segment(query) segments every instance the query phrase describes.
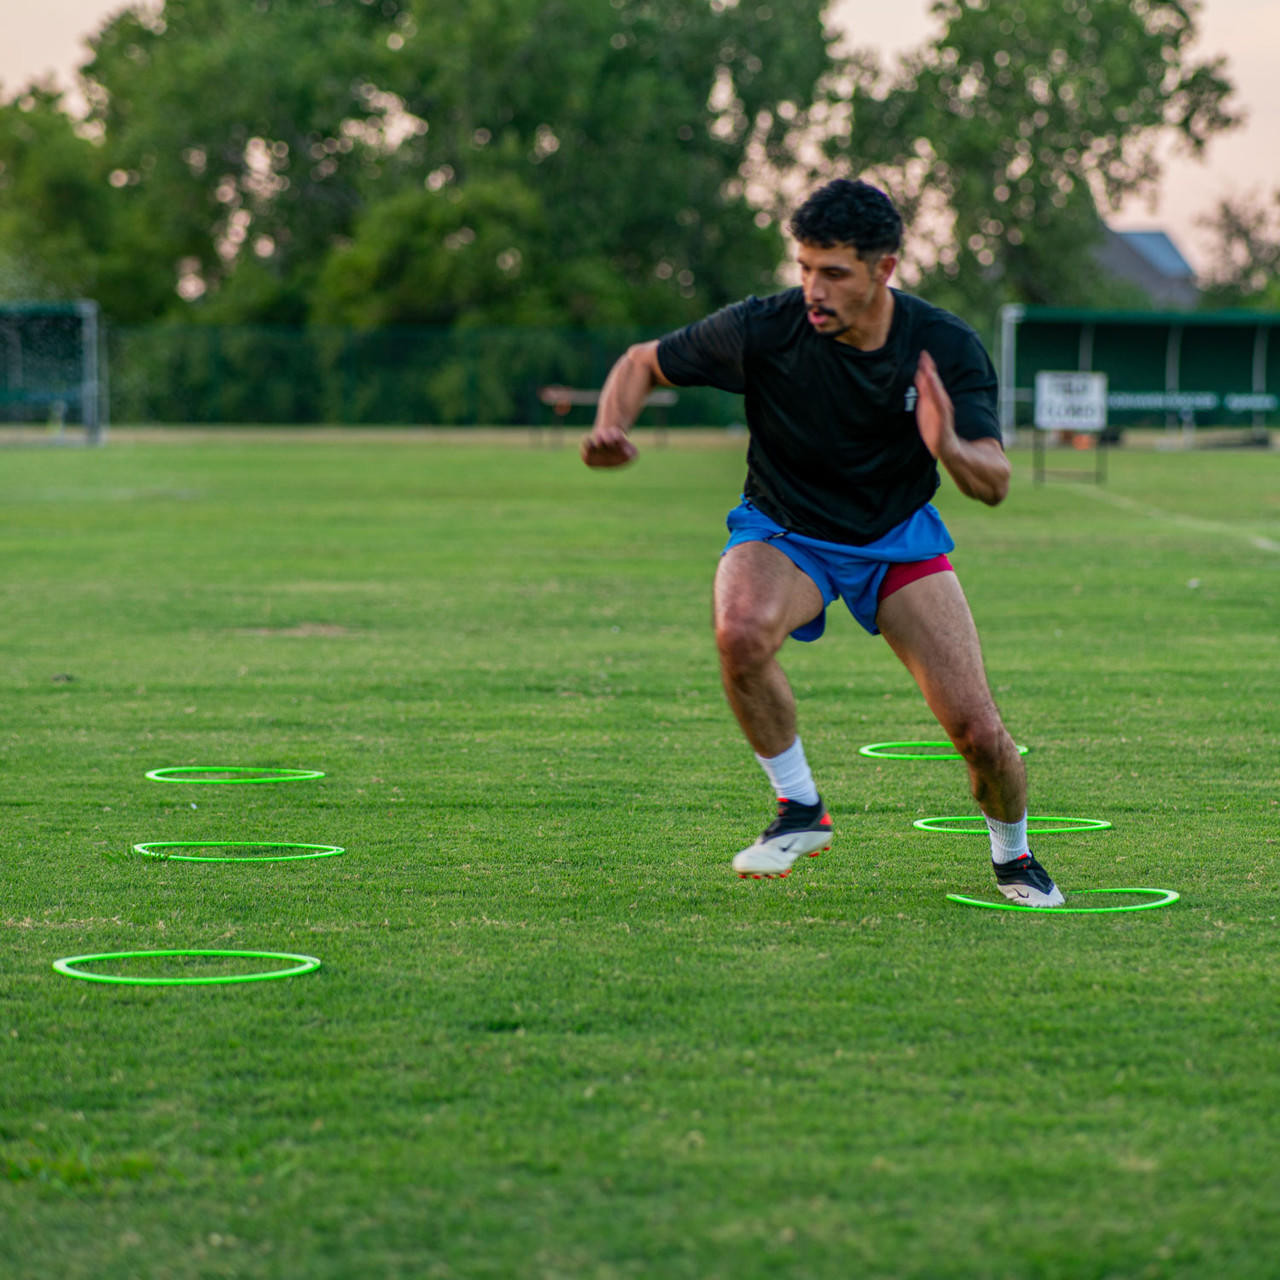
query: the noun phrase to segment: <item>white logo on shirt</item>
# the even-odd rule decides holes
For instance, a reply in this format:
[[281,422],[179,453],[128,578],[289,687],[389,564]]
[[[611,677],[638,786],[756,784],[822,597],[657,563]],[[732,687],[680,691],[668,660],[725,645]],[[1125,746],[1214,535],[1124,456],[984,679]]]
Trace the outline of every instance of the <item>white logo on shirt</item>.
[[918,398],[918,391],[913,385],[907,389],[905,396],[904,411],[908,413],[914,412]]

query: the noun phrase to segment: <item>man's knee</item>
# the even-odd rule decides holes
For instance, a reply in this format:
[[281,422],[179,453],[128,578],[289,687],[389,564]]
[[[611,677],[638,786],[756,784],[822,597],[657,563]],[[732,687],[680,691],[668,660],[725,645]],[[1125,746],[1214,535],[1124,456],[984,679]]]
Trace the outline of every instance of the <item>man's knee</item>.
[[715,635],[722,666],[726,674],[732,677],[748,674],[767,664],[777,652],[785,636],[778,636],[778,624],[758,611],[736,608],[720,612],[715,619]]
[[1000,768],[1006,762],[1010,750],[1016,751],[1011,738],[999,717],[994,710],[968,717],[951,729],[951,737],[954,745],[970,766],[983,772]]

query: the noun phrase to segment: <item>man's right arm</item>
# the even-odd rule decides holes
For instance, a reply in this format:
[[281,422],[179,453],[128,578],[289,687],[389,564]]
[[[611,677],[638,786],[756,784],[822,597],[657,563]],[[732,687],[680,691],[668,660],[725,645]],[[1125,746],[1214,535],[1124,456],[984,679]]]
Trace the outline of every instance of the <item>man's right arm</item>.
[[671,386],[658,361],[658,340],[631,346],[615,364],[607,377],[598,402],[594,427],[583,439],[580,450],[583,461],[590,467],[614,467],[626,464],[636,457],[638,451],[627,435],[644,406],[646,398],[655,386]]

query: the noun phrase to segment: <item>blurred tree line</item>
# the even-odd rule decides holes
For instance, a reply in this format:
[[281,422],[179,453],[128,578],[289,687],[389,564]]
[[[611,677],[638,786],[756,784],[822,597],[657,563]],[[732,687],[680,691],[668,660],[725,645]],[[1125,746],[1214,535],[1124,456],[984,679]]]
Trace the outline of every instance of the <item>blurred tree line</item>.
[[[95,35],[77,87],[88,109],[77,115],[51,84],[26,86],[0,105],[0,299],[94,297],[126,345],[139,385],[168,384],[173,410],[209,391],[192,370],[222,362],[224,379],[253,360],[283,380],[289,360],[265,357],[264,333],[307,333],[306,354],[288,376],[329,382],[309,412],[398,342],[373,335],[434,334],[420,377],[427,402],[496,420],[526,415],[529,379],[595,379],[606,356],[583,357],[573,333],[660,333],[745,294],[778,289],[786,212],[810,186],[837,174],[864,175],[892,192],[908,216],[907,284],[988,330],[1001,302],[1102,305],[1140,302],[1092,264],[1106,211],[1159,182],[1157,147],[1171,136],[1196,153],[1237,121],[1222,60],[1195,55],[1197,4],[1182,0],[938,0],[938,37],[888,67],[826,24],[822,0],[169,0],[124,8]],[[1270,298],[1254,263],[1275,264],[1280,232],[1255,210],[1225,204],[1219,214],[1225,269],[1214,279],[1216,304]],[[500,358],[462,360],[501,330]]]

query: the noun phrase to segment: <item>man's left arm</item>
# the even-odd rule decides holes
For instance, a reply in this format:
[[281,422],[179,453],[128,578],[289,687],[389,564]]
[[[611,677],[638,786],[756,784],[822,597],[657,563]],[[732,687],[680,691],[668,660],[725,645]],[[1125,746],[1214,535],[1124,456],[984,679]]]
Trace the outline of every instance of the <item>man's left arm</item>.
[[1011,467],[1000,440],[990,436],[968,441],[956,432],[954,407],[931,356],[927,351],[921,351],[914,382],[918,395],[916,410],[917,425],[923,442],[935,459],[944,466],[962,493],[991,506],[997,505],[1007,496],[1011,475]]

